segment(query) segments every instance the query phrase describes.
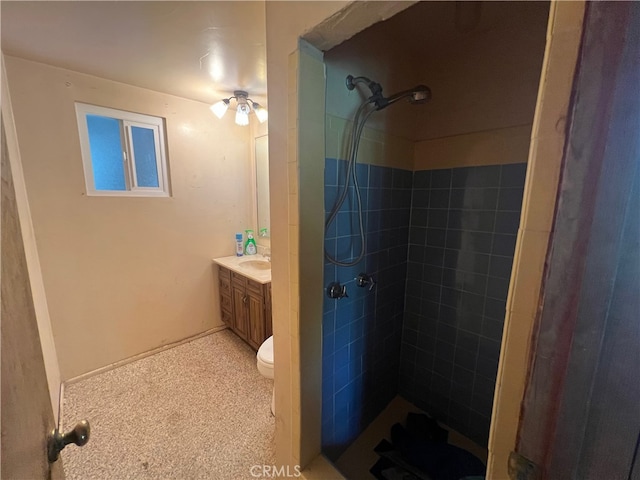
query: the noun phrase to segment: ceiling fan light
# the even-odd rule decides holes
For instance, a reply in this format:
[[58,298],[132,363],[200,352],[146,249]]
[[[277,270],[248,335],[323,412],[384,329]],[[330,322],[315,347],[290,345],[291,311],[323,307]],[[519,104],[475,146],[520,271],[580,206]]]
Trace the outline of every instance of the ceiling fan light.
[[249,108],[247,104],[239,103],[236,113],[235,121],[236,125],[245,126],[249,124]]
[[260,123],[264,123],[268,118],[268,110],[256,103],[252,106],[254,106],[254,111]]
[[221,119],[223,117],[227,110],[229,106],[229,101],[228,99],[224,99],[214,104],[210,107],[211,111],[219,118]]
[[250,124],[249,116],[253,111],[260,123],[264,123],[268,118],[268,113],[266,109],[249,98],[247,92],[243,90],[237,90],[233,92],[233,96],[229,98],[221,100],[211,106],[210,109],[217,117],[221,119],[229,108],[231,100],[235,99],[237,103],[235,119],[235,124],[242,126],[246,126]]

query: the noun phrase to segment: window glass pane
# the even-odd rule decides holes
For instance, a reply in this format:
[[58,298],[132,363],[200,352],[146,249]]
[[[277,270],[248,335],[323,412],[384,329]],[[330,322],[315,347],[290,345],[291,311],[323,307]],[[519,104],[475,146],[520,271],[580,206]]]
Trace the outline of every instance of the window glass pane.
[[131,131],[135,162],[135,166],[137,181],[137,186],[142,187],[159,187],[159,181],[158,177],[154,136],[154,132],[152,129],[132,126]]
[[126,184],[123,160],[120,124],[118,119],[87,114],[86,118],[88,130],[95,189],[100,190],[126,190]]

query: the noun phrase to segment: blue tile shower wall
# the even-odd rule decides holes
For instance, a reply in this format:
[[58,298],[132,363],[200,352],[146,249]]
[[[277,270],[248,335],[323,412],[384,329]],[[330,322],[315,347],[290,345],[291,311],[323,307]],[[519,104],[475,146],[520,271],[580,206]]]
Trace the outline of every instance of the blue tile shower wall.
[[[357,173],[363,208],[363,222],[367,237],[367,255],[355,267],[337,267],[325,260],[324,286],[336,280],[347,286],[348,298],[333,300],[325,296],[323,319],[322,450],[330,458],[334,461],[397,394],[407,266],[409,226],[413,171],[361,164],[357,164]],[[350,187],[349,194],[335,221],[325,232],[325,249],[341,260],[349,260],[357,257],[360,250],[358,219],[355,191]],[[329,213],[344,182],[346,161],[326,158],[325,169],[325,211]],[[377,283],[371,291],[356,286],[354,279],[361,271],[372,275]]]
[[487,446],[493,398],[507,294],[521,209],[526,164],[461,168],[414,172],[405,309],[401,353],[399,392],[405,398],[480,444]]

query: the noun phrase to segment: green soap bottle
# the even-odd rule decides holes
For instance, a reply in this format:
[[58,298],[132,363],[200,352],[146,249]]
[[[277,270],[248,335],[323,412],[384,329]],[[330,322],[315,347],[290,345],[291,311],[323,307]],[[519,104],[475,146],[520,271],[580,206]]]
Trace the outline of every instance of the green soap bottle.
[[257,252],[257,248],[256,243],[253,237],[253,230],[245,230],[247,238],[246,242],[245,243],[245,254],[248,255],[255,255]]

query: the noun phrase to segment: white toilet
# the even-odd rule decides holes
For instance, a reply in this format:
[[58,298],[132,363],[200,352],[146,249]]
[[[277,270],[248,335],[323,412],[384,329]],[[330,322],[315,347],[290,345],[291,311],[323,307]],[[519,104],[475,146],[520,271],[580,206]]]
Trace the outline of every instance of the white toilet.
[[[258,350],[256,357],[257,359],[257,367],[259,372],[265,377],[270,379],[274,379],[274,357],[273,336],[271,336],[265,340]],[[271,413],[275,415],[275,392],[272,392]]]

